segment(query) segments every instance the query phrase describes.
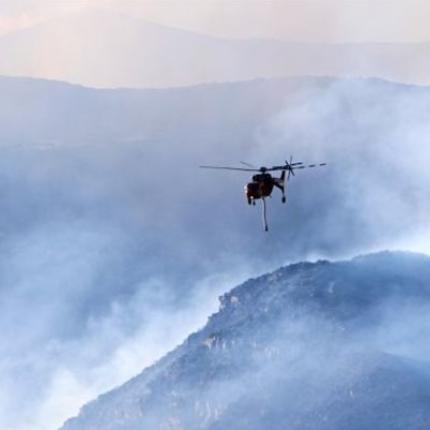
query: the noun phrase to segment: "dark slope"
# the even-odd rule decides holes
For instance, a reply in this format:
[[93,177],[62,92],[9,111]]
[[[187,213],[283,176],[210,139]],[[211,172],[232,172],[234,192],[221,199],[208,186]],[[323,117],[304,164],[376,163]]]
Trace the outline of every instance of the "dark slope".
[[[232,428],[240,430],[275,429],[345,429],[362,430],[376,428],[385,430],[402,429],[424,430],[430,426],[430,366],[428,362],[418,360],[421,342],[428,337],[425,313],[419,336],[408,323],[424,305],[430,309],[430,259],[420,255],[397,253],[383,253],[337,263],[324,262],[295,264],[259,278],[250,280],[221,297],[221,310],[210,318],[205,328],[189,337],[183,345],[125,385],[84,407],[80,416],[67,422],[63,430],[86,430],[102,428],[106,430],[169,429],[206,429],[217,430]],[[403,324],[402,340],[410,341],[408,358],[397,352],[395,343],[388,349],[385,340],[401,316]],[[385,337],[376,336],[375,333],[385,333]]]

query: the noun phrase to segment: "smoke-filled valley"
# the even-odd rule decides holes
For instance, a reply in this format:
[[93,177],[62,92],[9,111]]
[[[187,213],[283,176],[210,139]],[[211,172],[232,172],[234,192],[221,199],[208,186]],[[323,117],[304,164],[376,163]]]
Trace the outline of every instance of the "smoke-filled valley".
[[[208,315],[217,309],[217,296],[249,277],[269,271],[288,262],[324,257],[337,258],[385,248],[404,248],[426,252],[429,232],[427,191],[429,187],[428,156],[430,89],[371,79],[302,78],[252,81],[161,90],[96,90],[57,82],[1,77],[0,132],[0,234],[0,328],[4,334],[0,343],[0,427],[13,430],[58,428],[65,419],[77,413],[80,405],[134,376],[203,325]],[[258,165],[280,164],[292,154],[298,161],[330,163],[326,169],[298,173],[288,185],[288,204],[285,208],[276,194],[269,203],[270,233],[262,232],[259,208],[247,207],[242,190],[249,177],[236,172],[210,172],[197,169],[200,164],[236,165],[241,160]],[[362,364],[378,374],[373,360],[391,368],[403,367],[395,358],[365,357]],[[320,338],[310,328],[320,321],[310,319],[305,333],[311,344]],[[254,403],[253,392],[239,401],[244,409]],[[401,341],[387,337],[381,332],[379,341],[401,346]],[[338,357],[340,367],[349,365],[350,355]],[[318,354],[325,359],[330,351],[316,344]],[[318,384],[333,377],[329,368]],[[326,329],[342,336],[337,325]],[[319,405],[326,405],[324,398],[314,398]],[[226,418],[234,420],[234,411]]]

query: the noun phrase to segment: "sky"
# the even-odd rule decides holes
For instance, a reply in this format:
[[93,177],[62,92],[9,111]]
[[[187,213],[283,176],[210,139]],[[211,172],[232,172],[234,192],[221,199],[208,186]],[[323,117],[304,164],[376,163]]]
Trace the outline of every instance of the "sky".
[[55,18],[60,15],[79,10],[103,7],[154,22],[206,34],[231,38],[266,38],[290,41],[339,43],[354,42],[425,42],[430,40],[430,31],[428,24],[430,5],[424,0],[413,0],[406,2],[401,0],[252,0],[79,0],[2,0],[0,7],[0,34]]
[[194,85],[204,83],[305,75],[320,76],[373,76],[404,83],[429,84],[430,50],[430,31],[427,24],[430,8],[426,3],[418,0],[406,3],[398,0],[365,1],[339,0],[315,1],[217,0],[147,1],[115,0],[12,1],[6,0],[0,4],[0,60],[0,75],[30,77],[63,81],[95,88],[162,88]]

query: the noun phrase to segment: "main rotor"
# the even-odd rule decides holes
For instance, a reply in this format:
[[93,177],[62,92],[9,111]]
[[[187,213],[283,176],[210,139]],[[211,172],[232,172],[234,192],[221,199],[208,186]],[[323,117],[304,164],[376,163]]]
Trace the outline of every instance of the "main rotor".
[[237,167],[221,166],[203,165],[199,168],[213,169],[224,170],[241,171],[246,172],[258,172],[262,174],[275,171],[284,171],[288,172],[288,179],[290,179],[290,175],[295,176],[294,171],[300,169],[322,167],[327,165],[327,163],[322,163],[305,165],[303,162],[293,162],[293,158],[290,156],[290,161],[286,160],[284,165],[274,166],[270,167],[262,166],[258,168],[250,164],[245,162],[240,163],[248,167]]

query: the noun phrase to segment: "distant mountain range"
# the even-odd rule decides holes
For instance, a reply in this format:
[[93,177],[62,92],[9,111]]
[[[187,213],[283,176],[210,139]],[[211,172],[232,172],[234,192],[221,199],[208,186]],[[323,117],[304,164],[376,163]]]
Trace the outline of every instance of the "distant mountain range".
[[421,255],[397,253],[380,253],[342,262],[332,263],[325,261],[295,264],[246,282],[220,298],[220,311],[210,317],[206,327],[191,336],[174,351],[127,383],[84,407],[79,417],[69,420],[61,430],[209,429],[214,430],[228,429],[247,430],[277,429],[342,430],[396,429],[427,430],[430,425],[430,364],[426,342],[429,335],[430,283],[430,258]]
[[0,74],[55,79],[96,87],[166,87],[190,85],[200,83],[232,81],[251,79],[310,75],[315,76],[352,77],[376,77],[411,83],[430,83],[427,71],[430,66],[430,46],[426,44],[352,44],[336,45],[289,43],[271,40],[238,40],[217,38],[159,25],[102,10],[89,10],[0,37]]

